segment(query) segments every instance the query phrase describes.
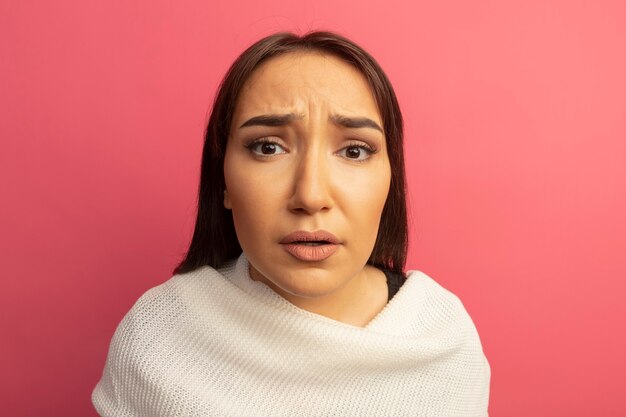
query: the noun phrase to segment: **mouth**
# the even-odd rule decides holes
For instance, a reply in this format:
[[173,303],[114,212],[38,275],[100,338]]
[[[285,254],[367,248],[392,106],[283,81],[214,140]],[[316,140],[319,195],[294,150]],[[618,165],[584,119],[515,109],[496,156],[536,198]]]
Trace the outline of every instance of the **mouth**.
[[282,244],[289,244],[293,243],[304,244],[315,244],[319,245],[328,244],[340,244],[339,240],[336,236],[331,233],[324,230],[320,230],[312,232],[304,231],[296,231],[289,234],[284,237],[280,242]]
[[307,246],[317,246],[329,244],[331,243],[327,241],[295,241],[290,243],[295,244],[297,244]]
[[302,231],[298,231],[291,233],[283,238],[280,243],[287,252],[298,260],[312,262],[321,261],[330,257],[339,249],[341,243],[337,237],[326,231],[321,230],[313,232]]

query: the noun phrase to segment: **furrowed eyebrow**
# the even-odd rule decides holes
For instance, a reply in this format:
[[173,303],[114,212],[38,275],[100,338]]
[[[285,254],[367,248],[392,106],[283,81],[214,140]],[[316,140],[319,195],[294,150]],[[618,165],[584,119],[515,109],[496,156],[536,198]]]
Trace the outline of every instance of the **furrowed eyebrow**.
[[371,128],[379,131],[384,134],[383,130],[375,121],[365,117],[360,117],[354,118],[341,115],[331,115],[330,120],[334,123],[340,126],[347,128]]
[[283,126],[288,124],[296,120],[305,117],[301,114],[290,113],[286,114],[277,114],[261,115],[253,117],[242,124],[240,128],[252,126]]
[[[304,114],[289,113],[287,114],[272,114],[255,116],[243,123],[240,127],[241,128],[253,126],[268,126],[273,127],[286,125],[296,120],[303,118]],[[342,115],[332,115],[328,118],[335,124],[347,128],[371,128],[384,133],[383,129],[373,120],[365,117],[350,117]]]

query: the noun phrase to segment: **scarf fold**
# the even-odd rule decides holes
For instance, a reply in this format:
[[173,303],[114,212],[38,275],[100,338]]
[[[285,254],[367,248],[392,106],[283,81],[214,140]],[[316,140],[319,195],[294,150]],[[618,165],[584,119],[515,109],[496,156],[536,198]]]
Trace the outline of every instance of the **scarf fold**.
[[142,295],[118,326],[111,343],[103,375],[92,394],[93,405],[102,416],[318,416],[487,416],[490,370],[474,325],[459,299],[422,272],[409,270],[407,280],[381,312],[364,327],[356,327],[301,309],[287,301],[267,286],[250,278],[247,258],[243,255],[218,270],[206,266],[189,273],[177,275]]

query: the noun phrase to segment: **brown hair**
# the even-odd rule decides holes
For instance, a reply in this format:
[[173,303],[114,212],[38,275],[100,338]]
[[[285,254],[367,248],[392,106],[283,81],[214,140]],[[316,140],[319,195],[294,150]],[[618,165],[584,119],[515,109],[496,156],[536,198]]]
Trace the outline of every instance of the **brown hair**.
[[185,257],[174,270],[175,274],[188,272],[205,265],[219,268],[227,261],[239,256],[242,250],[237,239],[231,212],[223,207],[223,193],[225,188],[224,171],[224,158],[229,131],[239,92],[244,84],[260,63],[271,57],[295,51],[316,51],[334,55],[355,66],[367,79],[381,114],[391,168],[391,184],[381,217],[377,238],[368,264],[402,273],[405,264],[408,240],[408,231],[405,192],[405,175],[403,151],[403,122],[396,96],[390,83],[380,66],[367,52],[350,40],[331,32],[317,31],[300,36],[290,33],[277,33],[259,40],[242,53],[231,66],[224,78],[216,95],[206,132],[202,158],[196,224],[191,242]]

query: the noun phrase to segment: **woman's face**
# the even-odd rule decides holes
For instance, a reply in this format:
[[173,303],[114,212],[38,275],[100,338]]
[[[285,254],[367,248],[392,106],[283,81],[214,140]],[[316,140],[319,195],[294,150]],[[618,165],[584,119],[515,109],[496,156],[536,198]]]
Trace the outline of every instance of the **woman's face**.
[[[363,75],[352,66],[333,56],[316,53],[305,52],[280,55],[261,64],[247,81],[240,93],[230,129],[224,164],[225,183],[224,206],[231,209],[238,240],[250,263],[250,274],[253,279],[264,282],[279,293],[305,298],[323,297],[339,290],[351,280],[364,274],[364,267],[374,247],[381,215],[389,190],[391,174],[382,122],[375,100]],[[323,235],[291,234],[298,231],[307,232],[325,231],[333,236]],[[302,242],[311,239],[319,242]]]

